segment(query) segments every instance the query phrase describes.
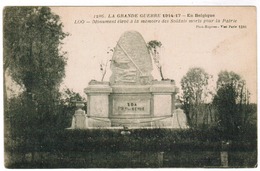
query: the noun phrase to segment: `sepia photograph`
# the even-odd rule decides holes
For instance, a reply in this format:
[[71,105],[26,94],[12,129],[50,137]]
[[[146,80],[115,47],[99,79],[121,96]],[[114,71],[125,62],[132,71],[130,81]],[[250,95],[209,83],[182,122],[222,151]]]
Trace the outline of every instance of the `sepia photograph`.
[[92,168],[256,168],[258,163],[257,132],[257,8],[253,6],[4,6],[3,11],[3,63],[4,157],[4,167],[10,169],[23,169]]

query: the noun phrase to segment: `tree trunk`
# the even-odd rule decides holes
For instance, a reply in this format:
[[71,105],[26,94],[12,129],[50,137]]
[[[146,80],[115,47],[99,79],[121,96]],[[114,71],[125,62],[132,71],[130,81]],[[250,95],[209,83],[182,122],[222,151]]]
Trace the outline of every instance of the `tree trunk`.
[[208,107],[210,119],[210,125],[213,121],[212,113],[211,109],[211,105],[208,106]]
[[239,120],[238,121],[241,126],[243,125],[241,124],[245,122],[243,121],[244,119],[243,102],[243,96],[244,84],[241,89],[240,96],[240,100],[239,113],[240,113],[239,116]]
[[101,81],[102,83],[106,74],[106,68],[104,72],[102,75]]
[[162,67],[160,65],[159,69],[160,75],[162,80],[164,80],[163,74],[162,71]]

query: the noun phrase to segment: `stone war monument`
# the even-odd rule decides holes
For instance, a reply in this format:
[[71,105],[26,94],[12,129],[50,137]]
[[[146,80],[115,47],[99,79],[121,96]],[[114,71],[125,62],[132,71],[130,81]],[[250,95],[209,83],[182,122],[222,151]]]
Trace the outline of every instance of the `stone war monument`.
[[135,31],[126,31],[120,38],[115,48],[110,67],[112,71],[112,74],[109,82],[101,82],[92,80],[84,91],[87,95],[87,114],[80,108],[74,113],[71,129],[84,129],[103,128],[105,129],[122,127],[135,128],[187,128],[187,124],[185,115],[181,109],[175,109],[175,96],[178,90],[173,80],[167,80],[159,81],[153,80],[151,73],[153,69],[152,63],[152,59],[149,53],[146,43],[141,34]]

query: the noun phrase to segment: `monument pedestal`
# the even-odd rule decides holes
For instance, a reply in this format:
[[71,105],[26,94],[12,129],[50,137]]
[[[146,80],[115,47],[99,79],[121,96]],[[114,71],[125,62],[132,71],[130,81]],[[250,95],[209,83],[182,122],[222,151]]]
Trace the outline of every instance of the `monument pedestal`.
[[79,110],[76,110],[74,115],[73,116],[72,124],[71,128],[74,129],[86,129],[87,127],[86,120],[87,122],[85,111],[81,109],[77,109]]
[[150,90],[153,95],[153,104],[154,112],[153,110],[154,117],[158,118],[158,120],[154,122],[154,126],[158,128],[159,127],[160,128],[173,127],[172,122],[173,113],[175,109],[175,96],[178,91],[174,83],[175,82],[170,80],[167,80],[163,81],[154,81],[152,86],[151,86]]
[[73,124],[72,128],[79,129],[104,128],[115,127],[144,128],[187,128],[186,117],[181,109],[175,109],[175,95],[178,91],[173,81],[169,80],[165,81],[154,81],[149,85],[114,85],[110,86],[108,82],[91,81],[85,91],[88,96],[88,111],[87,115],[83,110],[79,109],[75,112],[73,119]]
[[178,108],[178,109],[175,110],[174,113],[172,120],[173,125],[172,128],[178,128],[176,129],[182,128],[180,129],[185,129],[189,128],[187,122],[186,114],[182,111],[184,110]]
[[87,108],[88,108],[87,120],[86,124],[88,128],[95,127],[110,127],[111,123],[109,119],[109,96],[113,89],[109,86],[109,82],[104,82],[92,81],[88,84],[90,85],[85,89],[85,93],[87,94],[88,98]]

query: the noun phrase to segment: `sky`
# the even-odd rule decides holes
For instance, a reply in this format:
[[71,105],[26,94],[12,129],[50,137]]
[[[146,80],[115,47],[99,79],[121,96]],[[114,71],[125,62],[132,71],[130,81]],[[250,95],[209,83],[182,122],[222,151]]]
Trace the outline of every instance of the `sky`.
[[[100,61],[104,62],[111,57],[107,53],[108,49],[115,47],[117,42],[122,34],[126,31],[133,30],[138,31],[143,37],[146,42],[153,40],[158,40],[162,42],[163,46],[161,53],[161,61],[165,78],[174,79],[178,87],[181,88],[180,83],[181,79],[191,67],[200,67],[213,76],[213,80],[210,84],[210,87],[214,88],[216,83],[218,73],[223,70],[234,71],[240,75],[246,80],[247,86],[251,94],[251,102],[257,102],[257,79],[256,36],[256,9],[253,7],[52,7],[52,11],[59,15],[64,26],[63,30],[71,35],[63,40],[62,50],[68,52],[67,56],[68,60],[66,68],[66,75],[62,87],[66,87],[82,94],[91,79],[100,80],[102,76],[99,69]],[[117,23],[111,24],[106,23],[94,24],[91,22],[95,19],[100,21],[107,20],[125,20],[138,19],[139,23]],[[188,21],[185,23],[162,23],[162,20],[177,20],[178,18],[162,16],[181,15],[180,19]],[[159,73],[155,66],[152,73],[155,79],[160,79]],[[160,23],[140,23],[142,20],[160,20]],[[111,74],[110,69],[108,65],[105,81],[108,81]],[[214,17],[194,17],[201,14],[210,15]],[[134,18],[127,18],[127,14],[139,16]],[[202,23],[190,23],[189,20],[193,20]],[[240,25],[247,27],[242,29],[238,28]],[[116,17],[112,18],[108,18],[109,15]],[[216,24],[216,19],[221,21]],[[219,28],[208,28],[214,26]]]

